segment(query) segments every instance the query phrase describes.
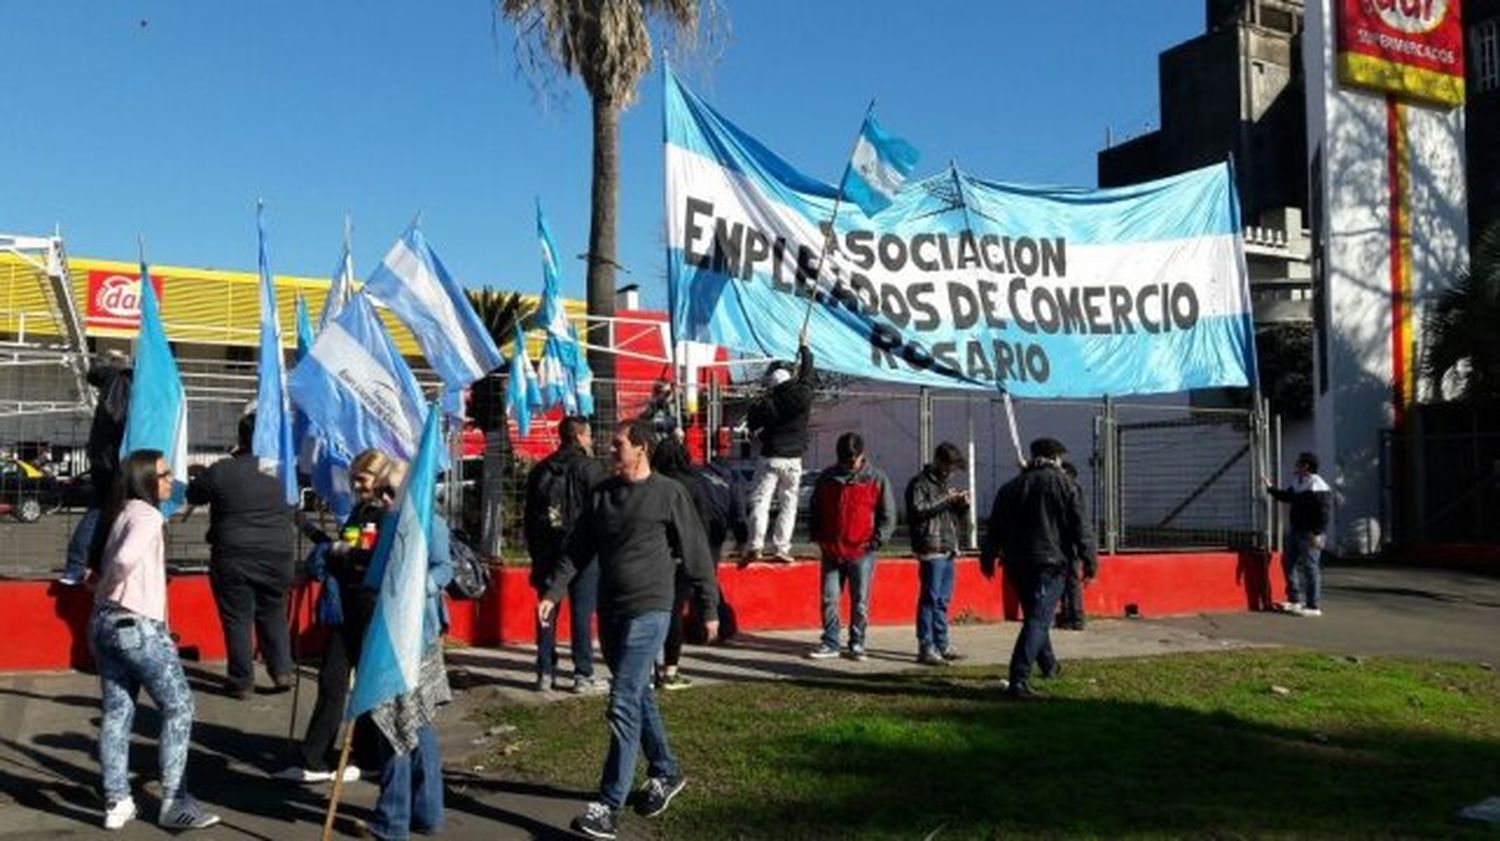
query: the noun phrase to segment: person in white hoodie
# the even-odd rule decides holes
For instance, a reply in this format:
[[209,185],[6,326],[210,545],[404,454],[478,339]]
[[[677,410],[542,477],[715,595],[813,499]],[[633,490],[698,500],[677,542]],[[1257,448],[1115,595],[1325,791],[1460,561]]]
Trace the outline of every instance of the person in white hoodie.
[[1325,535],[1331,519],[1332,503],[1332,489],[1318,473],[1318,458],[1313,452],[1302,452],[1294,465],[1294,479],[1285,488],[1277,489],[1268,477],[1265,481],[1267,492],[1278,501],[1288,504],[1291,541],[1283,555],[1283,566],[1286,579],[1286,600],[1278,605],[1282,611],[1295,615],[1309,617],[1321,616],[1321,555],[1325,545]]

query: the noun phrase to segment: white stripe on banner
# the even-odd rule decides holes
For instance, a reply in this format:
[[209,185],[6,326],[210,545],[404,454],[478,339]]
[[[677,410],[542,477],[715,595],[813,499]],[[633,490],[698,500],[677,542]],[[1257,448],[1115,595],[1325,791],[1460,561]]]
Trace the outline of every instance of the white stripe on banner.
[[336,322],[328,324],[308,355],[338,380],[341,385],[356,397],[367,412],[377,417],[395,433],[409,453],[416,451],[418,431],[409,420],[417,413],[404,405],[403,391],[393,374],[383,366],[352,336]]
[[439,280],[421,256],[413,252],[403,237],[397,241],[382,262],[396,277],[400,278],[410,292],[420,301],[422,308],[431,313],[451,331],[451,340],[447,344],[459,355],[461,363],[477,379],[488,373],[475,356],[462,327],[463,322]]
[[880,158],[878,151],[865,134],[861,132],[851,158],[851,166],[871,188],[889,197],[894,196],[900,189],[905,179],[898,170]]

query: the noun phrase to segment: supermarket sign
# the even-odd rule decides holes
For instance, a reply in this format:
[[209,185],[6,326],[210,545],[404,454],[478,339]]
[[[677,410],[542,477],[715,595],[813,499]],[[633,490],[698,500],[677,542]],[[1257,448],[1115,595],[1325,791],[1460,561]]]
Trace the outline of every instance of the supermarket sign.
[[1416,101],[1450,107],[1464,103],[1463,33],[1459,0],[1336,0],[1339,9],[1338,28],[1338,70],[1341,83]]
[[[140,275],[136,272],[122,272],[103,270],[90,270],[88,274],[88,295],[86,311],[86,328],[138,329],[140,322]],[[163,299],[163,278],[152,274],[151,281],[159,303]]]

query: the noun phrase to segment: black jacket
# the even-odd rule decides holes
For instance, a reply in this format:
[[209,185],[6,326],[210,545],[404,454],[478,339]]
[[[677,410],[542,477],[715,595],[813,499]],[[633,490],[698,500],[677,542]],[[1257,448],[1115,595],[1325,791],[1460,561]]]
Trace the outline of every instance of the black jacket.
[[208,505],[210,522],[207,536],[213,561],[232,560],[258,563],[284,570],[290,575],[293,562],[294,524],[291,508],[284,503],[282,485],[276,478],[260,471],[256,457],[247,453],[216,461],[188,484],[187,501],[194,505]]
[[792,378],[765,391],[748,409],[747,424],[761,442],[761,456],[766,457],[800,458],[805,452],[808,438],[807,427],[813,399],[814,360],[810,349],[804,346],[798,351],[798,370]]
[[[525,491],[524,529],[527,548],[533,566],[531,578],[534,586],[541,586],[563,555],[574,530],[585,511],[590,491],[607,477],[603,466],[579,445],[563,446],[534,466],[527,476]],[[543,486],[564,481],[569,492],[566,510],[552,511],[551,501],[543,497]]]
[[998,556],[1008,568],[1024,570],[1067,565],[1074,560],[1082,562],[1089,577],[1098,571],[1092,527],[1085,515],[1080,489],[1058,466],[1043,462],[1033,464],[997,491],[981,548],[981,565],[991,570]]
[[573,576],[591,563],[598,563],[600,572],[599,607],[603,616],[632,617],[648,612],[674,609],[679,558],[683,577],[696,596],[700,616],[716,616],[717,606],[716,572],[700,518],[689,493],[679,482],[653,473],[640,481],[631,481],[617,476],[608,478],[592,489],[585,514],[573,532],[566,552],[542,587],[545,596],[556,602],[564,595]]
[[120,465],[119,453],[127,417],[132,381],[132,372],[130,368],[103,362],[95,362],[87,372],[87,382],[97,390],[97,401],[86,446],[95,507],[104,508]]
[[1271,488],[1267,490],[1273,498],[1289,504],[1289,525],[1294,532],[1320,534],[1327,530],[1331,518],[1332,490],[1319,474],[1312,473],[1304,480],[1295,480],[1284,489]]
[[910,480],[905,491],[906,514],[913,552],[919,557],[957,552],[960,546],[958,519],[968,510],[968,504],[959,497],[952,496],[944,478],[940,478],[935,467],[929,464]]

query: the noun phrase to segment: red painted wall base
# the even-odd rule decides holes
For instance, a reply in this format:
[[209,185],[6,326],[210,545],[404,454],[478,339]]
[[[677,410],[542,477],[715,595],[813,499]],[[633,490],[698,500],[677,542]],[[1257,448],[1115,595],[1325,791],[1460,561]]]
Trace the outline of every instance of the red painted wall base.
[[[1122,616],[1131,604],[1141,616],[1266,609],[1282,594],[1281,574],[1256,552],[1133,554],[1102,558],[1100,577],[1085,590],[1086,610],[1093,616]],[[93,595],[85,590],[37,581],[0,581],[0,671],[37,671],[86,667],[90,661],[86,629]],[[743,631],[820,628],[820,576],[817,562],[801,562],[784,566],[755,566],[742,570],[727,564],[719,567],[721,584]],[[536,596],[525,568],[498,569],[490,589],[480,602],[451,602],[451,637],[475,645],[520,644],[533,642]],[[168,586],[169,624],[187,656],[207,661],[223,660],[225,644],[206,575],[173,577]],[[960,559],[950,616],[989,621],[1020,618],[1016,598],[1000,579],[984,580],[974,558]],[[880,625],[913,624],[918,591],[918,562],[908,559],[884,559],[878,562],[873,585],[870,622]],[[315,650],[319,640],[310,620],[314,590],[293,595],[302,651]],[[560,617],[559,636],[568,635],[567,610]]]

